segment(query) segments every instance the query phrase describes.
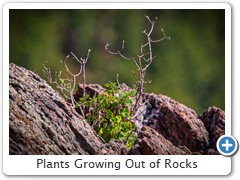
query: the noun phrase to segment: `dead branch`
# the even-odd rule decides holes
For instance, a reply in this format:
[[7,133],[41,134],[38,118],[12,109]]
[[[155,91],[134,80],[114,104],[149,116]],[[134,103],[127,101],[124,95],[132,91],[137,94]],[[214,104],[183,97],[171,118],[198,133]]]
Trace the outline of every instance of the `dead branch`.
[[[63,94],[65,98],[70,98],[72,108],[73,106],[74,108],[77,104],[80,108],[80,111],[82,111],[81,106],[75,100],[73,97],[74,92],[76,85],[76,81],[77,77],[81,75],[82,72],[83,74],[83,97],[84,97],[86,93],[85,91],[86,83],[86,79],[85,70],[87,61],[88,61],[91,50],[89,48],[86,58],[78,58],[72,51],[71,54],[73,58],[72,59],[77,61],[79,64],[79,69],[77,73],[72,72],[69,67],[67,62],[69,58],[69,55],[67,55],[64,61],[60,60],[60,62],[64,65],[65,69],[65,70],[68,74],[68,75],[62,76],[62,71],[57,72],[56,70],[55,73],[55,77],[53,80],[52,76],[51,69],[46,67],[44,62],[43,66],[43,72],[45,77],[46,77],[50,84],[54,84],[58,90],[59,88],[62,94]],[[72,77],[70,78],[68,77],[69,74]]]

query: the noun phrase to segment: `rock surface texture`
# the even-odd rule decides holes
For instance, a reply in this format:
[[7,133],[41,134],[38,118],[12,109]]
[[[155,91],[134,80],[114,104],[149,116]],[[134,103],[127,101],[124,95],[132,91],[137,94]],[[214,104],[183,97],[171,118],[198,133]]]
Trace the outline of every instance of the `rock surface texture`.
[[116,154],[107,148],[96,135],[89,125],[74,109],[70,108],[63,98],[55,91],[43,80],[37,75],[30,71],[10,63],[9,76],[9,145],[10,143],[9,154],[33,154],[47,155],[54,154],[59,155],[68,154],[80,154],[84,155],[91,154]]
[[218,108],[213,106],[214,107],[210,107],[200,116],[199,117],[203,122],[206,128],[209,133],[209,146],[207,151],[206,154],[218,154],[218,152],[216,146],[216,145],[218,138],[225,134],[225,112]]
[[[9,75],[9,154],[33,154],[45,155],[52,154],[60,155],[67,154],[81,154],[98,155],[105,154],[118,155],[122,154],[145,155],[174,155],[197,154],[218,154],[215,144],[218,138],[225,133],[225,113],[221,109],[214,107],[208,108],[202,115],[198,116],[193,110],[174,100],[164,95],[144,94],[142,98],[144,102],[144,108],[143,117],[138,124],[138,138],[131,150],[126,149],[123,142],[111,140],[108,144],[104,144],[88,123],[75,109],[71,108],[61,95],[50,87],[47,83],[34,73],[14,64],[10,64]],[[86,85],[86,92],[91,96],[99,94],[103,92],[104,88],[97,84]],[[83,86],[80,84],[77,91],[74,96],[77,101],[82,94]],[[121,85],[122,90],[129,89],[126,85]]]
[[148,125],[154,129],[161,134],[175,145],[180,145],[185,146],[190,149],[194,153],[204,153],[205,150],[209,143],[209,136],[208,132],[205,127],[203,122],[199,119],[197,117],[196,113],[192,110],[170,98],[166,96],[160,95],[150,94],[146,94],[145,97],[152,107],[149,111],[151,111],[146,118],[148,121]]

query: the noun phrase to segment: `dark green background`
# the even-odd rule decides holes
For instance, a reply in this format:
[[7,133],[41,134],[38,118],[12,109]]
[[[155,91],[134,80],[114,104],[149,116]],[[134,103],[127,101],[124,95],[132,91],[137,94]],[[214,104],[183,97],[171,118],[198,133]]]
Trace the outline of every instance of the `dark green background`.
[[[131,71],[136,68],[131,61],[124,60],[117,56],[112,55],[106,52],[104,47],[108,41],[111,45],[110,48],[115,49],[119,49],[123,40],[125,40],[125,49],[124,54],[129,57],[135,57],[139,52],[139,45],[146,42],[146,37],[141,33],[145,29],[149,29],[150,25],[144,15],[148,15],[152,19],[157,16],[158,20],[152,36],[154,40],[162,37],[161,28],[165,30],[166,35],[171,37],[171,40],[165,40],[159,43],[153,44],[153,54],[157,56],[153,63],[147,71],[146,79],[152,80],[152,83],[146,85],[146,92],[152,92],[166,95],[186,105],[200,113],[208,107],[214,105],[219,107],[224,110],[225,106],[225,38],[225,14],[224,10],[10,10],[10,61],[34,71],[38,74],[43,77],[42,66],[48,60],[47,66],[53,70],[60,70],[64,68],[59,60],[64,59],[71,51],[79,57],[85,57],[88,49],[92,49],[87,67],[87,83],[98,83],[102,85],[110,80],[115,82],[116,74],[120,74],[119,78],[120,82],[124,82],[130,86],[134,85],[134,79]],[[76,62],[72,61],[71,68],[77,68]]]

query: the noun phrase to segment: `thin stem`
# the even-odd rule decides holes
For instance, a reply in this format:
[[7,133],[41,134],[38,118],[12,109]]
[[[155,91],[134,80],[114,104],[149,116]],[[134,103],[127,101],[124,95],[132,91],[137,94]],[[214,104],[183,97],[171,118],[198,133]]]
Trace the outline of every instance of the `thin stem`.
[[132,58],[129,58],[123,55],[122,52],[124,50],[124,46],[125,40],[123,40],[122,43],[122,47],[120,51],[118,49],[117,52],[112,52],[114,51],[109,50],[109,48],[108,48],[110,44],[108,42],[105,46],[105,50],[109,52],[110,54],[117,55],[121,56],[123,59],[130,60],[134,60],[133,56]]
[[[148,20],[151,25],[150,30],[147,32],[146,28],[142,33],[146,36],[147,41],[145,44],[141,44],[140,49],[140,55],[138,55],[138,59],[137,60],[134,58],[128,58],[122,54],[122,52],[124,49],[124,45],[125,41],[123,39],[122,43],[122,47],[121,50],[117,50],[116,52],[110,51],[108,47],[109,47],[109,43],[106,44],[105,49],[106,50],[111,54],[116,55],[118,55],[124,59],[130,60],[134,60],[133,61],[137,68],[139,75],[139,80],[136,80],[137,88],[136,101],[134,106],[133,109],[134,110],[136,111],[141,105],[141,98],[144,92],[144,84],[149,82],[151,81],[147,81],[147,82],[144,80],[146,72],[146,71],[151,64],[152,64],[153,60],[156,57],[153,57],[152,47],[152,43],[156,43],[164,40],[165,39],[169,39],[170,41],[170,37],[167,37],[163,29],[161,29],[163,34],[163,38],[156,40],[152,40],[151,36],[155,26],[156,20],[157,22],[157,16],[154,21],[150,19],[149,16],[145,15],[146,19]],[[148,53],[144,53],[144,49],[147,48]]]
[[82,64],[83,72],[83,97],[85,97],[86,93],[86,81],[85,68],[85,63]]
[[[66,98],[67,96],[64,91],[65,91],[69,93],[69,97],[73,108],[74,107],[76,103],[73,95],[76,85],[76,80],[79,75],[83,72],[83,98],[86,94],[86,70],[86,64],[88,60],[91,51],[89,48],[87,55],[85,59],[84,58],[80,58],[80,60],[72,51],[71,54],[76,61],[80,64],[79,70],[77,73],[73,73],[68,66],[67,61],[69,57],[69,55],[67,56],[66,57],[64,61],[60,60],[61,63],[63,63],[66,71],[72,78],[73,79],[66,78],[62,78],[62,73],[60,70],[59,74],[56,70],[55,74],[55,78],[53,81],[50,68],[48,68],[45,66],[45,62],[43,65],[43,69],[44,75],[48,80],[51,84],[55,84],[57,88],[61,90],[62,93]],[[83,110],[81,109],[80,109],[81,111]]]

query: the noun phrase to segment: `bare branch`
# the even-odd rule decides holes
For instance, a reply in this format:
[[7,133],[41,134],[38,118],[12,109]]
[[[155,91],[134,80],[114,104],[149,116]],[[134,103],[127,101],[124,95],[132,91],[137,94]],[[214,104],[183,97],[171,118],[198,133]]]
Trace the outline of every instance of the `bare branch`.
[[[86,89],[85,91],[86,83],[86,77],[85,68],[86,70],[85,66],[88,60],[91,50],[89,48],[87,55],[85,59],[81,57],[79,61],[79,59],[75,54],[71,52],[71,53],[74,58],[75,59],[80,63],[81,67],[79,72],[76,76],[71,73],[74,78],[74,83],[77,76],[79,76],[83,71],[83,98],[86,94]],[[75,82],[73,87],[74,87],[75,90]]]
[[155,21],[153,21],[148,17],[150,16],[145,15],[145,16],[151,24],[151,27],[148,33],[147,33],[145,29],[143,33],[147,35],[148,36],[150,36],[154,28],[155,23],[157,19],[157,17],[155,17]]
[[87,62],[88,61],[91,50],[90,48],[88,51],[88,52],[87,56],[85,60]]
[[151,28],[148,34],[146,35],[150,36],[154,28],[155,22],[151,22],[152,26],[151,24]]
[[148,17],[150,16],[145,15],[145,16],[151,24],[152,23],[154,22],[155,23],[156,22],[158,18],[156,17],[155,16],[155,21],[150,21],[152,20]]
[[135,80],[136,83],[138,81],[136,75],[134,71],[132,71],[133,76]]
[[[89,48],[87,55],[85,59],[84,58],[80,58],[80,60],[72,51],[71,54],[73,58],[72,59],[76,60],[79,64],[79,71],[76,73],[72,72],[69,68],[67,63],[69,56],[68,54],[63,62],[61,59],[60,62],[64,65],[66,72],[72,77],[70,78],[66,75],[63,79],[62,75],[62,71],[57,72],[56,70],[54,80],[52,79],[51,70],[45,66],[45,62],[43,65],[43,69],[44,75],[48,80],[50,83],[55,85],[58,90],[59,88],[65,98],[70,98],[70,100],[73,108],[74,107],[75,107],[76,102],[73,96],[74,91],[76,86],[76,79],[83,71],[83,81],[84,91],[83,96],[85,96],[85,86],[86,82],[85,71],[85,66],[89,58],[89,56],[91,51]],[[69,95],[67,97],[66,93],[66,91]]]
[[143,82],[145,84],[149,84],[153,81],[152,80],[148,80]]
[[72,76],[74,77],[75,75],[75,77],[80,75],[82,71],[82,65],[80,60],[79,62],[79,60],[71,51],[72,56],[73,54],[73,59],[77,60],[80,64],[79,72],[76,74],[72,73],[67,64],[67,61],[69,56],[66,56],[65,61],[63,62],[67,72]]
[[[135,119],[136,117],[143,115],[145,113],[145,108],[144,108],[141,110],[141,108],[138,108],[136,112],[134,115],[132,115],[132,117],[130,118]],[[140,106],[145,106],[146,103],[147,103],[147,101],[143,103],[141,103],[139,104]],[[140,110],[141,110],[141,111]]]
[[122,43],[121,51],[117,50],[117,52],[113,52],[108,49],[109,44],[108,42],[105,46],[105,50],[107,50],[110,54],[117,55],[121,56],[123,59],[130,60],[134,60],[133,56],[132,58],[129,58],[123,55],[122,52],[124,50],[124,46],[125,40],[123,40]]
[[122,47],[121,52],[124,48],[124,46],[125,40],[123,40],[122,43]]
[[85,59],[84,58],[80,58],[81,60],[81,62],[80,62],[82,65],[87,63],[91,50],[89,48],[87,55]]
[[163,34],[165,38],[170,40],[172,38],[167,36],[166,35],[164,31],[165,30],[161,28]]
[[[152,61],[149,60],[147,64],[146,63],[144,68],[142,68],[143,71],[147,71],[145,70],[151,65]],[[152,57],[152,59],[153,59],[153,58]]]
[[[147,41],[145,44],[141,44],[140,47],[140,55],[137,55],[138,59],[132,58],[128,58],[122,54],[123,49],[124,51],[124,46],[125,40],[122,41],[122,48],[116,52],[111,51],[108,49],[109,45],[109,43],[106,44],[105,48],[109,53],[114,55],[118,55],[124,59],[130,60],[134,60],[133,61],[137,68],[138,73],[139,71],[139,77],[137,81],[135,74],[134,75],[135,80],[137,87],[137,91],[136,100],[135,104],[133,108],[136,112],[136,113],[133,117],[137,114],[138,114],[138,109],[141,105],[142,97],[142,95],[144,91],[144,84],[152,82],[150,81],[144,81],[145,76],[147,68],[151,65],[156,56],[153,57],[152,48],[152,43],[155,43],[168,39],[170,40],[170,37],[166,36],[166,35],[163,29],[161,29],[161,30],[163,34],[163,38],[155,40],[152,39],[151,36],[155,26],[155,24],[157,21],[157,17],[153,20],[150,19],[149,16],[145,15],[146,18],[151,25],[149,31],[146,30],[146,29],[141,32],[146,36]],[[145,53],[144,51],[146,48],[148,50],[145,50],[149,52]]]
[[162,41],[166,39],[170,40],[172,38],[167,36],[166,35],[163,29],[161,29],[163,34],[163,38],[156,40],[152,40],[150,41],[154,43]]
[[[70,52],[73,57],[73,59],[77,60],[80,64],[81,62],[73,52]],[[65,62],[66,60],[69,56],[70,55],[66,56]]]
[[137,67],[137,71],[138,69],[139,71],[140,67],[136,60],[134,58],[133,60],[134,62]]
[[120,87],[119,78],[118,80],[119,74],[116,75],[116,79],[118,86],[119,87]]
[[120,56],[124,59],[128,60],[132,60],[134,58],[128,58],[123,55],[120,51],[117,51]]
[[145,62],[149,62],[149,58],[147,58],[147,59],[143,57],[143,58]]
[[119,53],[117,52],[113,52],[108,49],[109,44],[110,45],[107,41],[107,44],[105,46],[105,50],[107,50],[110,54],[117,55]]

